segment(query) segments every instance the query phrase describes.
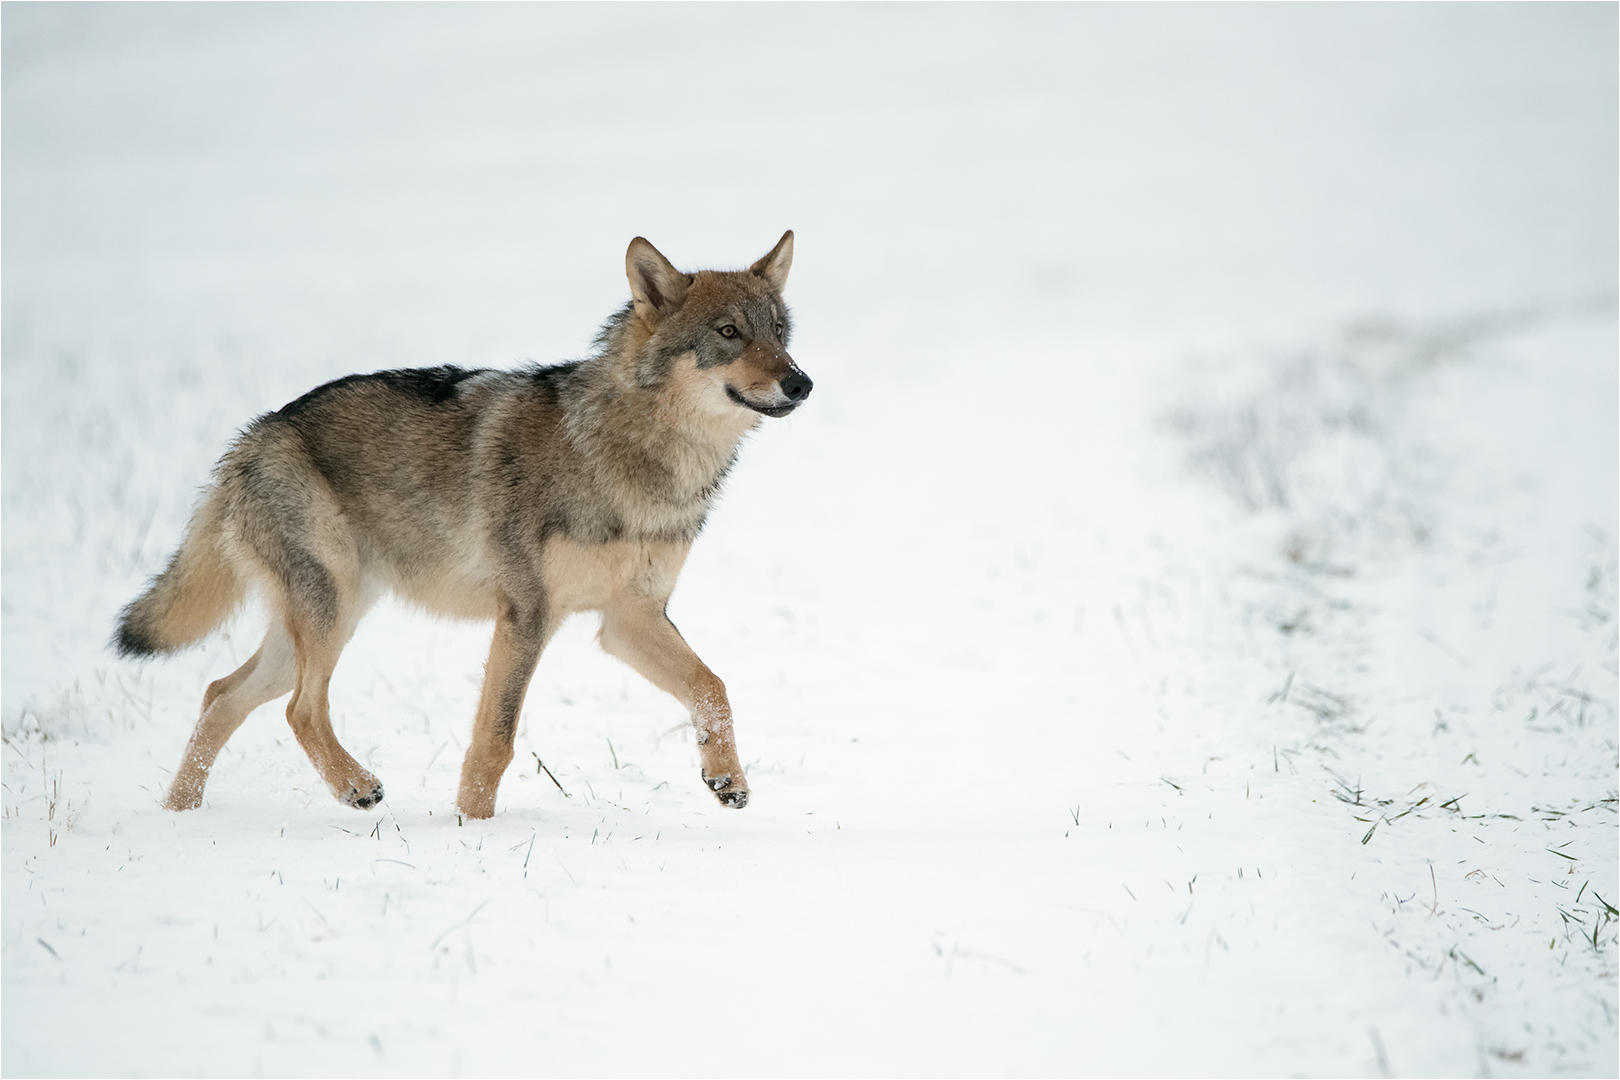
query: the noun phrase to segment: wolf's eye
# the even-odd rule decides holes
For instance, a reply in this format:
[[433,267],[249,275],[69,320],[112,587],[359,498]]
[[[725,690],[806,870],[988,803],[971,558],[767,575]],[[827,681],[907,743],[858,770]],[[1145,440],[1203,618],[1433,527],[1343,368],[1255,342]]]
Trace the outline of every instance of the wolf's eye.
[[718,331],[722,336],[729,339],[737,336],[737,328],[729,323],[720,327]]
[[775,326],[775,333],[779,340],[783,339],[784,325],[778,322]]

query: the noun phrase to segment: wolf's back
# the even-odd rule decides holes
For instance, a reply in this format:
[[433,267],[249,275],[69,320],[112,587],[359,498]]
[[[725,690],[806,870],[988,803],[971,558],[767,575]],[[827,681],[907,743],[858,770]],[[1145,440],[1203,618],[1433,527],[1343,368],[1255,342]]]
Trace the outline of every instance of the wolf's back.
[[203,639],[234,611],[244,598],[245,585],[221,548],[221,496],[217,487],[209,492],[193,516],[184,540],[163,571],[152,579],[144,593],[121,611],[113,643],[120,656],[144,657],[177,651]]

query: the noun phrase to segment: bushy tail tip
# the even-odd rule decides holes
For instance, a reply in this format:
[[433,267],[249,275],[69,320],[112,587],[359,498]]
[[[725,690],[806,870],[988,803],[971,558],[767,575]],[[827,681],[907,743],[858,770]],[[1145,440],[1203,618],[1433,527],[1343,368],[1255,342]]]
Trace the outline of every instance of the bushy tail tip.
[[141,658],[174,652],[200,641],[229,617],[243,599],[245,589],[232,564],[222,555],[210,525],[210,507],[205,505],[194,520],[188,535],[163,572],[153,578],[145,592],[121,611],[111,645],[120,657]]
[[111,643],[118,656],[125,658],[148,658],[166,651],[158,646],[144,627],[140,625],[137,613],[138,601],[125,607],[120,615],[116,630]]

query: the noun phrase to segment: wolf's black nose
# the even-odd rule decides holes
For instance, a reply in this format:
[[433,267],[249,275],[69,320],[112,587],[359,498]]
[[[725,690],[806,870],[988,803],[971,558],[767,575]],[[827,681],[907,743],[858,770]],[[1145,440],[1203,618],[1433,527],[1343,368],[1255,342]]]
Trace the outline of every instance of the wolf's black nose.
[[812,380],[801,371],[796,371],[781,381],[781,388],[784,394],[791,400],[795,402],[802,401],[810,392],[813,386]]

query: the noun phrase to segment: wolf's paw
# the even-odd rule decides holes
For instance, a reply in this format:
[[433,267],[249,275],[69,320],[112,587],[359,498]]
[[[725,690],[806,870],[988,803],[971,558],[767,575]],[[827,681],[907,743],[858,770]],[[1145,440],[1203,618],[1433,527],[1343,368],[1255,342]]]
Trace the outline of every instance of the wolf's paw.
[[162,805],[164,809],[174,812],[181,812],[196,809],[201,806],[203,798],[203,790],[199,787],[187,787],[177,784],[167,793]]
[[493,817],[495,806],[495,792],[476,785],[464,784],[458,794],[456,805],[458,811],[467,818],[481,820]]
[[349,785],[347,792],[339,796],[340,801],[361,810],[369,809],[381,802],[384,797],[384,788],[380,782],[372,778],[369,782],[363,781]]
[[734,785],[732,775],[726,774],[711,776],[705,773],[703,777],[705,783],[715,793],[722,804],[739,810],[747,805],[749,794],[746,783],[740,782]]

